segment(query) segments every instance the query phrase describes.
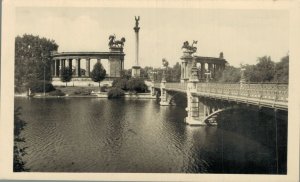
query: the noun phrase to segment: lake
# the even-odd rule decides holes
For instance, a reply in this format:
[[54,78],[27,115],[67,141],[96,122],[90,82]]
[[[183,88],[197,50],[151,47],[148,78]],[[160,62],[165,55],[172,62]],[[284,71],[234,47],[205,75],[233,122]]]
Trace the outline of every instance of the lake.
[[231,111],[225,112],[217,118],[218,126],[204,127],[192,127],[185,124],[186,111],[184,107],[176,106],[160,106],[156,100],[142,100],[87,98],[15,98],[15,107],[22,107],[21,118],[28,123],[22,133],[26,141],[23,145],[27,147],[24,159],[27,168],[34,172],[124,172],[153,173],[208,173],[267,174],[287,174],[287,113],[281,113],[275,121],[273,110],[264,109],[265,111],[238,109]]

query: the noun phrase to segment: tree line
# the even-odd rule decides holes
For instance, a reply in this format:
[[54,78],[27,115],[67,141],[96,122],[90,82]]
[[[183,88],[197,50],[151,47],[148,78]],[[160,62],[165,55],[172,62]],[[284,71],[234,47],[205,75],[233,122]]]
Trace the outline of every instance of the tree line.
[[[244,68],[244,73],[245,81],[247,82],[262,83],[275,82],[284,83],[288,83],[289,81],[289,55],[285,55],[287,56],[282,57],[280,61],[276,62],[272,61],[271,57],[269,56],[265,56],[257,58],[257,62],[255,65],[251,65],[247,64],[246,65],[242,65],[240,66]],[[225,69],[222,74],[216,81],[221,82],[239,82],[241,78],[241,68],[237,68],[229,65],[226,65]]]
[[[15,91],[25,91],[21,89],[25,89],[31,88],[37,92],[42,92],[45,87],[46,92],[51,91],[56,89],[51,84],[52,75],[51,72],[51,51],[57,51],[58,47],[57,43],[53,40],[42,37],[26,34],[24,35],[15,37]],[[279,62],[275,62],[268,56],[258,57],[256,65],[241,65],[245,69],[244,73],[246,82],[288,82],[289,74],[289,56],[285,55]],[[168,66],[166,69],[160,68],[156,68],[147,66],[141,69],[141,78],[147,80],[153,80],[157,82],[161,81],[163,74],[165,70],[166,82],[180,82],[181,72],[181,64],[178,62],[172,66]],[[227,64],[224,71],[221,73],[217,73],[213,81],[216,82],[239,82],[241,78],[241,69]],[[98,82],[100,88],[100,82],[106,77],[106,72],[101,63],[96,63],[91,73],[91,77],[93,81]],[[65,67],[67,68],[61,70],[61,80],[67,84],[72,78],[72,68]],[[121,74],[123,78],[129,79],[131,76],[131,69],[123,70]]]
[[[287,56],[282,57],[279,62],[274,62],[270,56],[257,57],[257,63],[253,65],[246,64],[239,67],[234,67],[227,63],[223,72],[217,72],[214,79],[209,81],[216,82],[227,82],[236,83],[241,80],[241,67],[245,68],[244,69],[244,73],[245,81],[248,82],[260,83],[263,82],[271,82],[288,83],[289,77],[289,55],[285,55]],[[166,74],[166,82],[180,82],[181,74],[181,67],[179,62],[171,67],[167,67],[166,69],[160,68],[147,67],[141,68],[141,77],[147,80],[154,80],[155,82],[159,82],[162,80],[163,72],[164,70]],[[123,70],[123,77],[127,77],[127,78],[131,76],[131,69]],[[200,69],[198,69],[198,76],[200,76]]]

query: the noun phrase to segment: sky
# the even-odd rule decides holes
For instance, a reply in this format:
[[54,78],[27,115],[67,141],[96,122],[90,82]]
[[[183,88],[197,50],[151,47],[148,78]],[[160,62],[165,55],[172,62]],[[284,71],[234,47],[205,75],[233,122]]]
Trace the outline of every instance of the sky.
[[162,58],[166,58],[172,67],[176,62],[181,62],[180,58],[183,51],[181,48],[184,41],[190,41],[197,40],[197,51],[195,55],[201,56],[218,57],[221,50],[224,54],[224,57],[230,65],[238,67],[242,64],[257,64],[257,58],[265,55],[270,56],[273,61],[278,62],[282,57],[287,55],[289,51],[289,14],[287,10],[255,10],[211,9],[139,8],[111,8],[65,7],[61,8],[57,7],[20,7],[16,9],[16,35],[31,34],[52,39],[59,45],[58,51],[95,51],[104,52],[109,50],[108,45],[108,36],[115,33],[117,40],[124,36],[126,40],[124,48],[125,55],[125,69],[131,68],[134,64],[135,60],[135,34],[133,28],[135,24],[134,16],[140,16],[139,49],[139,63],[142,67],[146,66],[161,67]]

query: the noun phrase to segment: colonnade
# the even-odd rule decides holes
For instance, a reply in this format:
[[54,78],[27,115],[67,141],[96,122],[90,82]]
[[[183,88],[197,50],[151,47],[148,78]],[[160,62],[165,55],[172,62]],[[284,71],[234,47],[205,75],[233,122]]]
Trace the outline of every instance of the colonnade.
[[181,57],[182,62],[181,63],[181,82],[187,82],[189,79],[191,73],[191,69],[193,66],[193,64],[198,64],[197,69],[198,69],[197,73],[198,77],[200,80],[204,80],[207,78],[213,79],[217,76],[215,75],[219,72],[222,72],[225,68],[226,61],[223,57],[217,58],[211,57],[207,57],[193,56],[187,52]]
[[[73,74],[74,77],[90,77],[91,71],[90,66],[91,68],[91,59],[95,59],[93,58],[56,58],[52,60],[51,69],[51,73],[53,77],[60,77],[61,75],[61,70],[67,67],[72,68],[72,72],[73,70],[73,65],[75,66],[75,70]],[[124,68],[124,60],[120,59],[116,60],[117,59],[112,59],[110,60],[109,61],[109,67],[107,71],[107,75],[111,77],[120,77],[121,72]],[[81,64],[84,60],[86,62],[85,67],[85,72],[84,75],[81,71],[82,67]],[[97,62],[101,62],[101,58],[96,58]]]

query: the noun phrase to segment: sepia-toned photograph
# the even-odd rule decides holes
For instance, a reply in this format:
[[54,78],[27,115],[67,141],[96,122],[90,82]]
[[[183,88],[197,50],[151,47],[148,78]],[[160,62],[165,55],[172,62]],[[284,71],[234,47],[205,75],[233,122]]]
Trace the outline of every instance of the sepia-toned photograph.
[[291,122],[289,118],[289,104],[291,98],[289,93],[291,40],[290,11],[285,8],[268,9],[200,8],[144,6],[140,8],[128,6],[27,6],[15,6],[14,12],[13,51],[13,123],[13,131],[12,172],[20,174],[41,173],[107,173],[174,174],[236,174],[285,176],[289,174],[289,132]]

